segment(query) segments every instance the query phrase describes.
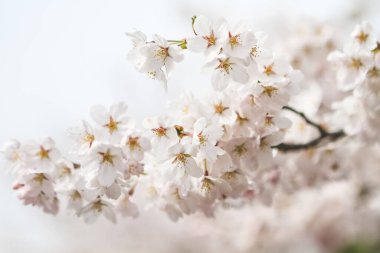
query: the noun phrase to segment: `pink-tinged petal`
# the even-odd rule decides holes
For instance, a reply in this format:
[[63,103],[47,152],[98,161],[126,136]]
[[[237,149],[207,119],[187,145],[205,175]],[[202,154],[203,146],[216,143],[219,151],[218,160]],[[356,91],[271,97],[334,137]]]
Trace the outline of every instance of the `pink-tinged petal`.
[[105,192],[107,196],[108,197],[115,200],[119,198],[121,194],[121,190],[120,186],[116,183],[114,182],[110,187],[106,188]]
[[224,195],[226,195],[232,191],[232,187],[224,180],[222,179],[218,179],[213,182],[216,182],[218,185],[218,190]]
[[219,156],[214,164],[213,164],[211,172],[212,175],[217,176],[222,173],[231,171],[235,170],[234,165],[232,162],[230,155],[228,153],[224,153],[226,154]]
[[378,68],[380,68],[380,54],[378,54],[380,53],[376,54],[375,59],[375,66]]
[[284,133],[282,132],[277,132],[273,134],[268,136],[264,137],[265,138],[265,142],[271,146],[275,146],[281,144],[284,138]]
[[111,186],[114,182],[116,178],[116,172],[114,168],[110,166],[101,166],[99,169],[98,176],[98,180],[100,185],[107,187]]
[[222,72],[223,71],[215,70],[212,76],[212,84],[215,90],[220,91],[224,90],[228,85],[229,81],[229,75]]
[[87,209],[82,209],[82,212],[81,210],[80,214],[84,219],[85,223],[90,224],[94,223],[97,219],[98,219],[99,215],[98,213],[91,210],[86,210],[92,207],[91,206],[87,207],[89,208],[85,207]]
[[203,171],[198,165],[197,167],[196,161],[192,158],[188,158],[186,161],[185,168],[186,172],[191,176],[198,178],[202,176],[203,175]]
[[237,82],[242,83],[247,83],[249,79],[249,76],[245,69],[239,65],[235,64],[231,66],[233,67],[232,68],[231,71],[230,71],[232,79]]
[[194,25],[194,29],[196,33],[200,36],[208,36],[211,32],[211,23],[208,18],[207,18],[204,16],[198,16],[195,20]]
[[116,223],[116,216],[114,212],[110,206],[108,205],[104,206],[103,205],[102,212],[104,216],[105,217],[110,221],[113,223]]
[[202,37],[198,36],[193,38],[187,39],[187,47],[190,51],[195,52],[202,52],[206,49],[208,44],[206,40]]
[[276,117],[274,120],[275,125],[280,129],[283,129],[290,128],[292,124],[291,120],[285,117]]

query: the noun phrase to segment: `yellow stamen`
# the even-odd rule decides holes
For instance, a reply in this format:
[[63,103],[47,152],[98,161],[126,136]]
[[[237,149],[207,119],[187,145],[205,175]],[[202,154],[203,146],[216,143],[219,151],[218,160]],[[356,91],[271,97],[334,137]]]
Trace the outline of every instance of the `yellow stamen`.
[[40,173],[36,173],[33,179],[35,181],[41,185],[42,185],[42,184],[44,180],[48,180],[46,176],[44,175],[46,174]]
[[205,144],[207,140],[206,138],[202,133],[202,132],[198,134],[198,138],[201,145]]
[[229,74],[230,70],[232,69],[231,64],[229,61],[229,58],[225,58],[227,59],[217,59],[219,60],[219,64],[216,68],[216,69],[220,69],[220,70],[225,72],[225,73]]
[[128,145],[130,150],[132,150],[141,149],[141,146],[139,142],[139,137],[129,137],[127,142],[127,146]]
[[216,114],[221,114],[226,110],[230,108],[228,107],[224,107],[222,103],[223,102],[219,102],[219,103],[214,105],[214,110]]
[[70,196],[73,201],[80,200],[81,198],[81,196],[79,192],[78,191],[74,191]]
[[376,78],[380,77],[380,70],[378,68],[374,67],[373,68],[369,70],[367,74],[368,76],[368,77],[372,78]]
[[174,161],[173,159],[173,163],[180,163],[184,165],[187,161],[188,158],[192,156],[191,155],[182,153],[180,153],[176,155]]
[[248,151],[246,147],[245,148],[245,143],[243,143],[239,145],[235,145],[235,147],[233,151],[234,154],[235,152],[238,156],[242,156],[243,155]]
[[350,67],[355,68],[353,69],[359,70],[363,65],[362,61],[360,59],[356,58],[351,58]]
[[369,36],[369,35],[365,33],[362,31],[357,35],[354,37],[360,42],[358,43],[362,43],[366,42]]
[[110,150],[108,149],[105,153],[101,152],[97,153],[100,155],[101,155],[102,160],[101,163],[103,164],[107,164],[105,163],[109,164],[114,165],[114,160],[113,162],[114,156],[115,155],[112,155]]
[[158,50],[156,50],[155,56],[160,59],[163,60],[165,60],[169,55],[169,48],[160,47]]
[[159,137],[167,136],[167,128],[165,128],[161,126],[159,128],[155,128],[151,130]]
[[234,36],[233,37],[231,33],[229,33],[229,43],[231,46],[233,48],[239,45],[240,43],[241,45],[240,40],[240,36],[239,34]]
[[273,116],[267,115],[266,116],[264,120],[264,122],[265,126],[269,126],[273,125]]
[[276,93],[278,90],[279,89],[273,86],[262,86],[263,89],[262,94],[264,94],[268,96],[268,97],[272,97],[274,93]]
[[207,40],[208,45],[206,46],[209,47],[210,47],[216,44],[216,38],[213,32],[208,36],[207,36],[202,37],[206,40]]
[[267,66],[264,66],[264,69],[263,73],[268,76],[276,74],[275,73],[273,70],[273,64],[271,64]]
[[214,185],[214,184],[210,179],[206,178],[205,177],[202,181],[201,187],[201,191],[206,192],[204,193],[209,193],[213,187]]
[[114,121],[114,120],[112,116],[110,116],[109,121],[106,125],[103,126],[106,127],[109,129],[109,133],[112,134],[114,134],[112,133],[118,130],[118,124],[121,122]]
[[240,115],[239,112],[236,112],[237,115],[236,122],[237,123],[240,125],[242,125],[248,122],[249,121],[248,118],[246,118]]
[[40,158],[40,160],[49,159],[49,154],[50,150],[45,149],[44,147],[40,146],[40,149],[38,153],[37,154]]
[[95,140],[95,136],[93,134],[89,134],[87,133],[82,139],[82,143],[88,143],[90,147],[91,147],[93,143]]
[[94,202],[92,205],[91,209],[97,212],[101,212],[103,207],[104,206],[106,205],[102,203],[101,200],[97,200],[99,201]]

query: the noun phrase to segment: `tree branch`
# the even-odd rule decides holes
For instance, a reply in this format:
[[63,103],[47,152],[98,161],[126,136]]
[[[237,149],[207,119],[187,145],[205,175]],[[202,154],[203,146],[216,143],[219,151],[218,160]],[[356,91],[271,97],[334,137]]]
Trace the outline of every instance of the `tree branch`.
[[298,115],[305,120],[306,123],[312,126],[317,129],[319,133],[319,137],[313,139],[308,142],[301,144],[286,143],[282,143],[276,146],[272,146],[272,147],[284,152],[304,150],[306,149],[315,148],[328,143],[331,142],[335,141],[345,136],[347,136],[346,135],[343,130],[341,130],[334,132],[329,132],[324,129],[320,124],[314,122],[307,117],[304,113],[300,112],[293,108],[288,106],[284,106],[283,109],[288,110]]

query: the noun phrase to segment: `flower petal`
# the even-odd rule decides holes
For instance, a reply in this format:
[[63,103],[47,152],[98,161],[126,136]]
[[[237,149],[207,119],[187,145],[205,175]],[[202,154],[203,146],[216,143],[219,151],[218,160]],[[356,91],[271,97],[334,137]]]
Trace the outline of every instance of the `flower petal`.
[[98,175],[98,180],[100,185],[108,187],[112,185],[114,183],[116,176],[116,172],[114,168],[110,166],[102,166],[99,168]]

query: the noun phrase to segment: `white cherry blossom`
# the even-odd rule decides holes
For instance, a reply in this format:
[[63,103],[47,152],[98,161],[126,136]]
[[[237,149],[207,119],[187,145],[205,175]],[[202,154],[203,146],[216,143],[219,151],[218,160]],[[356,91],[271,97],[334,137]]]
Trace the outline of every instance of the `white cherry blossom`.
[[218,155],[222,155],[225,153],[220,147],[216,146],[217,142],[223,135],[223,128],[219,125],[214,123],[208,124],[207,119],[205,118],[200,118],[195,122],[194,127],[193,140],[193,144],[197,146],[199,150],[198,157],[201,161],[205,159],[210,162],[213,163],[216,159]]
[[213,71],[211,81],[212,85],[215,90],[220,91],[224,90],[228,85],[231,80],[243,84],[248,82],[249,76],[242,60],[236,58],[225,56],[220,56],[214,59],[205,65],[206,68],[211,68]]
[[195,18],[193,26],[197,36],[192,38],[187,38],[187,46],[189,50],[196,52],[204,52],[206,56],[210,57],[214,57],[219,54],[224,41],[226,38],[226,22],[223,18],[219,20],[213,24],[207,17],[203,16],[199,16]]

